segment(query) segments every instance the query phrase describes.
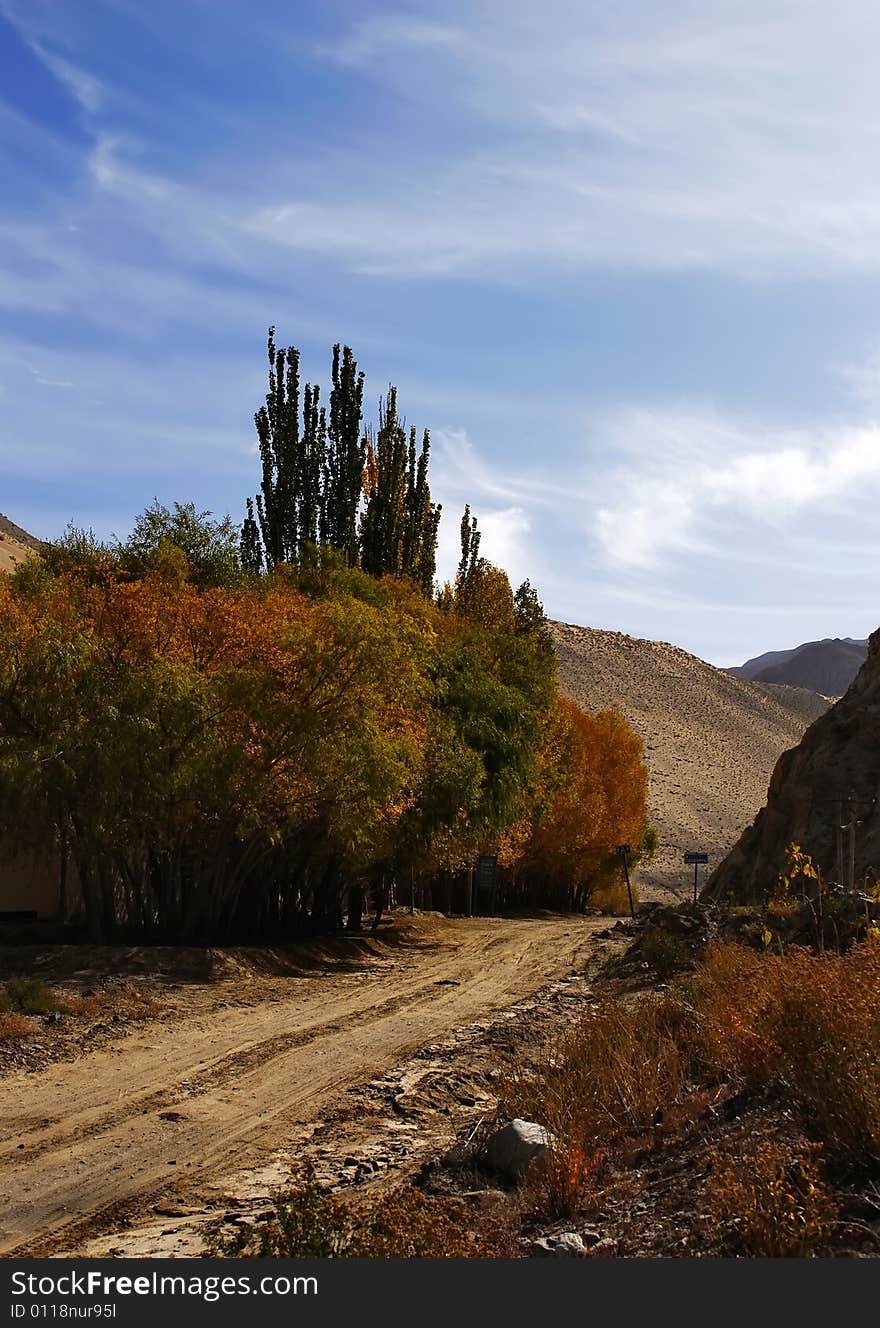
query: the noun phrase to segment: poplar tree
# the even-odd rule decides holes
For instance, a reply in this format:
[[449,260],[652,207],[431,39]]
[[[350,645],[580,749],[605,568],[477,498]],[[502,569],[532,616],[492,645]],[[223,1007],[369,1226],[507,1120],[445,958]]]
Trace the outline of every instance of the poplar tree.
[[457,571],[456,582],[456,588],[462,588],[470,577],[477,569],[481,536],[477,526],[477,517],[471,515],[469,504],[466,503],[460,526],[461,555]]
[[392,385],[385,405],[380,410],[380,428],[374,441],[367,440],[366,481],[367,503],[361,526],[361,564],[364,570],[377,577],[387,573],[409,575],[429,597],[432,593],[435,570],[437,537],[441,508],[432,502],[427,476],[431,437],[426,429],[419,448],[415,426],[407,433],[397,414],[397,392]]
[[242,565],[245,571],[258,576],[263,571],[264,561],[260,528],[254,514],[254,506],[252,498],[248,497],[246,501],[247,514],[241,530],[240,545],[240,557]]
[[268,332],[269,388],[265,403],[255,415],[262,469],[261,491],[256,498],[256,508],[267,570],[293,559],[297,545],[297,488],[299,455],[299,352],[293,347],[276,349],[274,325]]
[[366,443],[362,430],[362,409],[365,374],[359,372],[351,348],[346,345],[341,352],[338,342],[333,349],[332,384],[324,464],[320,536],[321,543],[331,545],[344,553],[349,566],[354,566],[358,559],[358,516],[363,489]]
[[374,440],[368,436],[367,445],[366,486],[367,501],[361,524],[361,564],[364,571],[375,576],[400,572],[407,473],[408,451],[405,431],[397,417],[397,390],[391,385],[385,404],[380,403],[380,426]]
[[442,509],[441,505],[432,503],[427,479],[428,463],[430,452],[430,436],[428,430],[424,431],[420,452],[416,448],[416,429],[412,426],[409,438],[407,486],[405,500],[405,517],[402,554],[403,570],[418,583],[426,595],[432,595],[436,566],[436,548],[439,523]]
[[397,414],[397,388],[390,387],[386,403],[380,403],[380,425],[375,437],[362,431],[364,378],[349,346],[334,345],[329,413],[321,404],[319,387],[306,384],[301,394],[299,353],[294,347],[276,348],[274,326],[268,333],[269,387],[265,404],[255,414],[262,468],[261,492],[247,502],[247,514],[240,533],[241,564],[253,574],[299,560],[305,548],[319,544],[340,550],[346,562],[378,577],[387,574],[410,576],[429,598],[433,592],[440,507],[432,502],[428,480],[430,437],[426,429],[419,444],[415,427],[407,433]]

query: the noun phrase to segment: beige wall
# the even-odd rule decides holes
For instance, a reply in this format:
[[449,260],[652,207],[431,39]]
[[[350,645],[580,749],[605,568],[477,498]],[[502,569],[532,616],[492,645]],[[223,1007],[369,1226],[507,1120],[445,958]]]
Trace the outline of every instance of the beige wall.
[[60,863],[56,852],[47,850],[17,855],[11,858],[0,857],[0,911],[36,910],[40,917],[55,917],[59,911],[60,897]]

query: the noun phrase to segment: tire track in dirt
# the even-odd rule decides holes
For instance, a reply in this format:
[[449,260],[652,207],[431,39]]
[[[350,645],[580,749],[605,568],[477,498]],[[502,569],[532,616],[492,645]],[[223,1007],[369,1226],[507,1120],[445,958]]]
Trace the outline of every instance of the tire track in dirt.
[[[407,952],[398,963],[339,979],[323,976],[295,983],[296,998],[231,1009],[168,1026],[155,1025],[82,1059],[0,1081],[0,1254],[47,1254],[69,1247],[84,1234],[107,1229],[117,1215],[137,1207],[167,1187],[172,1178],[203,1181],[223,1175],[230,1166],[256,1165],[285,1145],[295,1127],[308,1122],[346,1090],[483,1012],[504,1008],[558,976],[583,966],[594,949],[593,933],[607,924],[601,919],[541,918],[524,920],[474,919],[447,924],[441,945]],[[216,1054],[205,1057],[206,1042]]]

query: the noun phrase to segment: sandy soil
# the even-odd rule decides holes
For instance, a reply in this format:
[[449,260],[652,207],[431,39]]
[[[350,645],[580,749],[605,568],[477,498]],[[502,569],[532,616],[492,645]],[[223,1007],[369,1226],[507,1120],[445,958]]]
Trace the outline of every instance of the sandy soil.
[[12,571],[34,551],[40,547],[38,540],[0,514],[0,571]]
[[828,699],[803,689],[753,683],[734,677],[669,644],[638,639],[617,633],[554,622],[561,689],[589,711],[616,708],[626,716],[645,743],[650,776],[649,811],[662,843],[655,864],[639,873],[643,898],[692,889],[693,873],[681,863],[684,851],[698,850],[710,853],[709,871],[722,859],[765,802],[770,776],[780,754],[799,742],[807,727],[828,708]]
[[198,1207],[199,1195],[244,1168],[272,1170],[280,1151],[365,1083],[477,1018],[506,1009],[558,979],[581,973],[602,946],[595,935],[609,925],[603,918],[445,919],[432,915],[398,922],[393,942],[354,946],[351,960],[269,977],[240,961],[220,980],[174,982],[174,972],[161,974],[165,1017],[122,1032],[117,1042],[35,1071],[18,1070],[0,1081],[0,1192],[7,1197],[0,1220],[0,1253],[38,1255],[81,1251],[101,1235],[128,1226],[175,1194]]
[[32,552],[28,547],[20,543],[15,539],[0,532],[0,571],[9,572],[14,571]]

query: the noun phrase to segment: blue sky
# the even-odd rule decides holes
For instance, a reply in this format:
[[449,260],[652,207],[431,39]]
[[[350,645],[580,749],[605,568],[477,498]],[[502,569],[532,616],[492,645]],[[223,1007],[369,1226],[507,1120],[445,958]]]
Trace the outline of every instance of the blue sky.
[[658,0],[615,6],[584,0],[465,0],[399,4],[202,0],[0,0],[0,510],[41,537],[58,535],[69,520],[120,536],[153,495],[239,515],[258,482],[253,414],[265,390],[265,328],[301,348],[307,376],[325,383],[333,341],[349,342],[366,372],[370,413],[389,379],[397,383],[407,420],[433,430],[433,490],[442,503],[441,566],[451,568],[463,502],[478,512],[486,551],[518,580],[530,576],[552,616],[674,642],[722,665],[821,635],[865,635],[878,625],[880,419],[880,8],[866,0]]

